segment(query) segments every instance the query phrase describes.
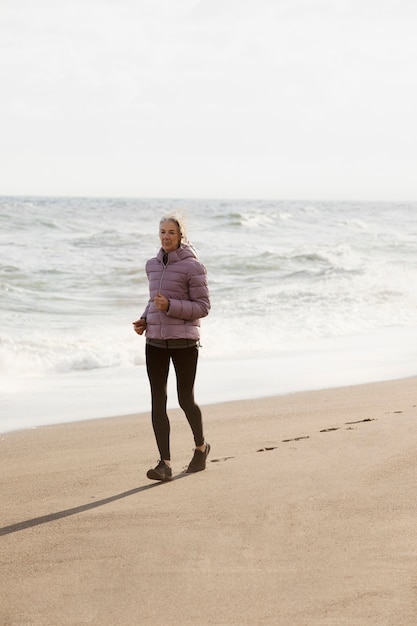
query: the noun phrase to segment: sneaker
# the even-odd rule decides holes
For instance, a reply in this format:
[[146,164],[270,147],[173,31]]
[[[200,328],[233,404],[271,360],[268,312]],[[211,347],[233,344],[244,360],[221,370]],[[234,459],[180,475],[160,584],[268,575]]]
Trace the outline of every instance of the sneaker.
[[196,449],[194,451],[194,455],[185,473],[193,473],[201,471],[206,468],[206,460],[208,455],[210,451],[210,444],[206,442],[206,448],[204,452]]
[[150,469],[147,473],[147,477],[154,480],[167,481],[172,480],[172,469],[166,465],[164,461],[160,460],[158,464],[155,468]]

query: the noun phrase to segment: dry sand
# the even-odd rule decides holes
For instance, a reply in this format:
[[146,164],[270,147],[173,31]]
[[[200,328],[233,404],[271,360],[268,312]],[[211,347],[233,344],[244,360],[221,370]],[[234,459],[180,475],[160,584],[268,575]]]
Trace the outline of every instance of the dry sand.
[[206,433],[212,449],[206,471],[191,476],[180,473],[192,456],[192,439],[181,411],[172,411],[172,445],[175,480],[165,485],[147,480],[145,471],[158,460],[148,415],[130,416],[40,428],[1,435],[1,565],[0,622],[2,626],[135,625],[275,624],[284,626],[337,625],[417,625],[417,379],[404,380],[203,407]]

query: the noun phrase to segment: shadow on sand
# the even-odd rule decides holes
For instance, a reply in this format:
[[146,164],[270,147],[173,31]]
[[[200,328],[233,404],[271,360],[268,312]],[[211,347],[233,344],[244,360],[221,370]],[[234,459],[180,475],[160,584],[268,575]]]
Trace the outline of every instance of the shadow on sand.
[[[149,484],[126,491],[103,499],[53,513],[23,521],[7,526],[0,528],[0,536],[2,536],[31,528],[43,524],[74,515],[99,507],[103,506],[110,503],[154,488],[167,483],[159,482]],[[184,473],[173,477],[172,482],[191,475],[191,474]]]

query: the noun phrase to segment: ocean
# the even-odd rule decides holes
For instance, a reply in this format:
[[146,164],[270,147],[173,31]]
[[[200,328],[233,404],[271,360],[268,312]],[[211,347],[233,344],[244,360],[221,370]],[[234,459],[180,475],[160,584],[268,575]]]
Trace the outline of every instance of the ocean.
[[[0,432],[64,422],[149,411],[150,397],[144,362],[144,338],[134,334],[131,323],[141,315],[148,298],[145,262],[159,250],[158,227],[161,215],[180,209],[188,226],[188,234],[208,272],[212,310],[202,322],[202,339],[195,397],[202,404],[414,376],[417,372],[417,204],[283,201],[4,197],[0,198]],[[174,383],[170,378],[169,407],[177,406]]]

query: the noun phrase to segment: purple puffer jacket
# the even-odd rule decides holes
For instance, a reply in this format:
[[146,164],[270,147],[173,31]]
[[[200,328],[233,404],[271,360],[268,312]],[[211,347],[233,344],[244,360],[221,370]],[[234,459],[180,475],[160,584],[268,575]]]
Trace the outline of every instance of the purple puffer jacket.
[[[198,260],[195,249],[186,244],[182,244],[178,249],[168,254],[168,263],[164,265],[163,260],[164,252],[162,247],[156,256],[146,262],[146,273],[148,277],[150,298],[147,306],[141,317],[146,318],[146,335],[148,339],[189,339],[198,340],[200,336],[200,318],[207,316],[210,309],[210,303],[206,269]],[[169,299],[169,311],[161,311],[156,308],[153,300],[158,292]]]

